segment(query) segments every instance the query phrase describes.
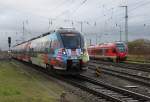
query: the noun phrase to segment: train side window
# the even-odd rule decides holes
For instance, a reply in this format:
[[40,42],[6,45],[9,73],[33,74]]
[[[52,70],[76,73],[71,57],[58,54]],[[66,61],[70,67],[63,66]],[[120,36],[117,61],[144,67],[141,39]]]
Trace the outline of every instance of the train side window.
[[52,44],[52,40],[50,38],[49,44],[49,48],[51,48]]
[[54,54],[54,45],[53,47],[54,43],[52,39],[50,42],[50,47],[49,52],[50,54]]
[[103,47],[102,51],[102,55],[105,55],[105,49]]
[[116,49],[114,47],[113,52],[114,53],[116,53]]
[[34,57],[33,56],[33,48],[30,48],[29,50],[30,56]]
[[99,49],[99,54],[102,55],[102,49]]
[[106,49],[106,53],[109,53],[109,49]]
[[100,49],[96,49],[95,53],[99,55],[100,55]]
[[45,47],[45,53],[48,53],[49,52],[47,47],[46,49]]
[[97,49],[94,49],[93,52],[93,54],[96,54],[97,52],[96,53]]

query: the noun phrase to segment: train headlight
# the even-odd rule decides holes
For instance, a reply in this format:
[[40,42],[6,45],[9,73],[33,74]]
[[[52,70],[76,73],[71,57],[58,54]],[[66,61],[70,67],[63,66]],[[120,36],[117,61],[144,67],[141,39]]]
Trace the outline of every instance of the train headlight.
[[66,52],[64,51],[63,50],[63,54],[66,55]]
[[62,53],[63,55],[67,55],[66,51],[64,50],[66,49],[62,49]]

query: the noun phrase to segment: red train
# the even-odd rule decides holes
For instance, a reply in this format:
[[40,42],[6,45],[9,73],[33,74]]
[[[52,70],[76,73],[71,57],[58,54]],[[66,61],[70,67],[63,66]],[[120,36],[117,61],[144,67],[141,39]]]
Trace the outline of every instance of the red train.
[[128,48],[126,44],[122,42],[115,42],[113,43],[106,43],[93,46],[88,47],[88,51],[90,58],[97,59],[102,59],[106,60],[105,59],[117,62],[124,61],[126,60],[128,52]]

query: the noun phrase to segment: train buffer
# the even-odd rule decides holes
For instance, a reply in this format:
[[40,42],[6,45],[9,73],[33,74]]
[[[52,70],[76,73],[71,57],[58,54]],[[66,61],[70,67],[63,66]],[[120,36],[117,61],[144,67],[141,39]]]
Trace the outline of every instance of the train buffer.
[[96,76],[99,77],[101,73],[102,72],[100,67],[97,66],[95,72]]

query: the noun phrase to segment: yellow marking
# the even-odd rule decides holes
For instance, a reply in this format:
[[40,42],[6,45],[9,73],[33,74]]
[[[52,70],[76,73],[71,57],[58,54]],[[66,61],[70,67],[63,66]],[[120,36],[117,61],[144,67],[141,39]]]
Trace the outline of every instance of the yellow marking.
[[100,67],[96,67],[96,69],[95,73],[97,77],[99,77],[101,72],[101,68]]

